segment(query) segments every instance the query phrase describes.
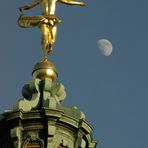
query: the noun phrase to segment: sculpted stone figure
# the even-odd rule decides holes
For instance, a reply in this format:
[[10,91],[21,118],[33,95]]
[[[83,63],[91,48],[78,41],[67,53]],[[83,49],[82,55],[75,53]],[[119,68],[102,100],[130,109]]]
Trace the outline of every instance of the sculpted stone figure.
[[[84,6],[85,4],[84,2],[80,2],[73,0],[36,0],[34,3],[30,4],[29,4],[25,6],[20,7],[19,9],[21,13],[20,18],[19,16],[18,22],[19,26],[26,28],[34,27],[37,26],[40,28],[41,34],[41,41],[44,57],[44,59],[47,59],[48,55],[51,53],[53,45],[54,45],[56,39],[57,29],[57,25],[62,21],[57,17],[56,16],[56,5],[58,2],[61,3],[69,5],[77,5]],[[32,8],[39,5],[40,5],[42,9],[42,14],[39,16],[26,16],[23,14],[23,10],[27,10]]]

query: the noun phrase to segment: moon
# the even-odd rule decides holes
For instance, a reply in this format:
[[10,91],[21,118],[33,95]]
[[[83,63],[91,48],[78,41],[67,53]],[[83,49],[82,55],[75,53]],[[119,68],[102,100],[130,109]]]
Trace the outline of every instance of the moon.
[[106,56],[110,56],[112,54],[113,48],[112,44],[109,40],[105,39],[101,39],[97,41],[97,44],[102,54]]

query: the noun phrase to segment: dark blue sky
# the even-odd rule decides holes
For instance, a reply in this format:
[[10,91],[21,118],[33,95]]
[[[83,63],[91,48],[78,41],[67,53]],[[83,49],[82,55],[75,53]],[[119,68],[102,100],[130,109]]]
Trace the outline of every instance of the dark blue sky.
[[[86,119],[94,126],[94,138],[99,141],[97,148],[148,148],[148,119],[147,115],[148,111],[148,70],[147,66],[148,60],[148,20],[147,16],[148,12],[147,8],[148,4],[148,0],[85,0],[87,6],[82,8],[77,6],[58,5],[57,15],[62,21],[58,29],[58,38],[52,54],[49,58],[56,64],[59,74],[58,80],[62,82],[65,86],[68,94],[65,104],[70,106],[72,105],[76,106],[86,114]],[[0,112],[6,109],[11,109],[14,103],[17,99],[21,98],[21,90],[24,84],[29,82],[32,78],[31,74],[35,63],[41,59],[40,35],[38,28],[28,29],[22,29],[17,26],[17,20],[19,15],[18,8],[20,6],[32,2],[31,0],[2,0],[0,6],[0,79]],[[112,55],[108,57],[103,56],[100,52],[97,46],[97,40],[103,38],[107,39],[112,42],[114,49]],[[33,11],[28,11],[27,14],[40,14],[40,9]]]

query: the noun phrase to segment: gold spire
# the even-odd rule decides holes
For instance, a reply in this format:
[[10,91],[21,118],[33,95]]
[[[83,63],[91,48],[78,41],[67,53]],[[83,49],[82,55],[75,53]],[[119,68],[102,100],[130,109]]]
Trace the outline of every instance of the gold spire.
[[[19,9],[21,13],[21,14],[18,20],[18,23],[20,27],[28,28],[37,26],[40,28],[41,36],[41,42],[43,53],[43,59],[46,60],[47,60],[48,56],[51,52],[54,44],[55,44],[57,31],[57,25],[62,21],[56,17],[56,5],[58,2],[61,3],[69,5],[77,5],[84,6],[85,4],[86,3],[76,1],[74,0],[34,0],[36,1],[31,4],[30,4],[20,7]],[[40,4],[42,10],[42,14],[38,16],[26,16],[23,14],[23,10],[28,10],[38,5]]]

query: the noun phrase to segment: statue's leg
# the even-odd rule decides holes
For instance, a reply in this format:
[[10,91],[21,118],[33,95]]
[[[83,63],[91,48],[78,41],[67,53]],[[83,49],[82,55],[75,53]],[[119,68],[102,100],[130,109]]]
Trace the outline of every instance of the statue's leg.
[[49,26],[50,33],[48,37],[49,44],[48,42],[49,45],[48,52],[49,55],[51,53],[53,46],[56,40],[57,28],[57,26]]
[[41,35],[41,42],[43,53],[45,59],[47,59],[48,55],[48,53],[47,46],[49,49],[48,45],[49,47],[48,43],[49,45],[49,40],[51,40],[51,33],[50,33],[48,25],[44,24],[42,24],[38,27],[40,27]]
[[44,58],[48,59],[47,58],[50,53],[51,53],[53,45],[54,45],[56,38],[56,34],[57,28],[58,27],[54,26],[53,27],[46,24],[42,24],[38,27],[40,27],[41,33],[41,42]]

